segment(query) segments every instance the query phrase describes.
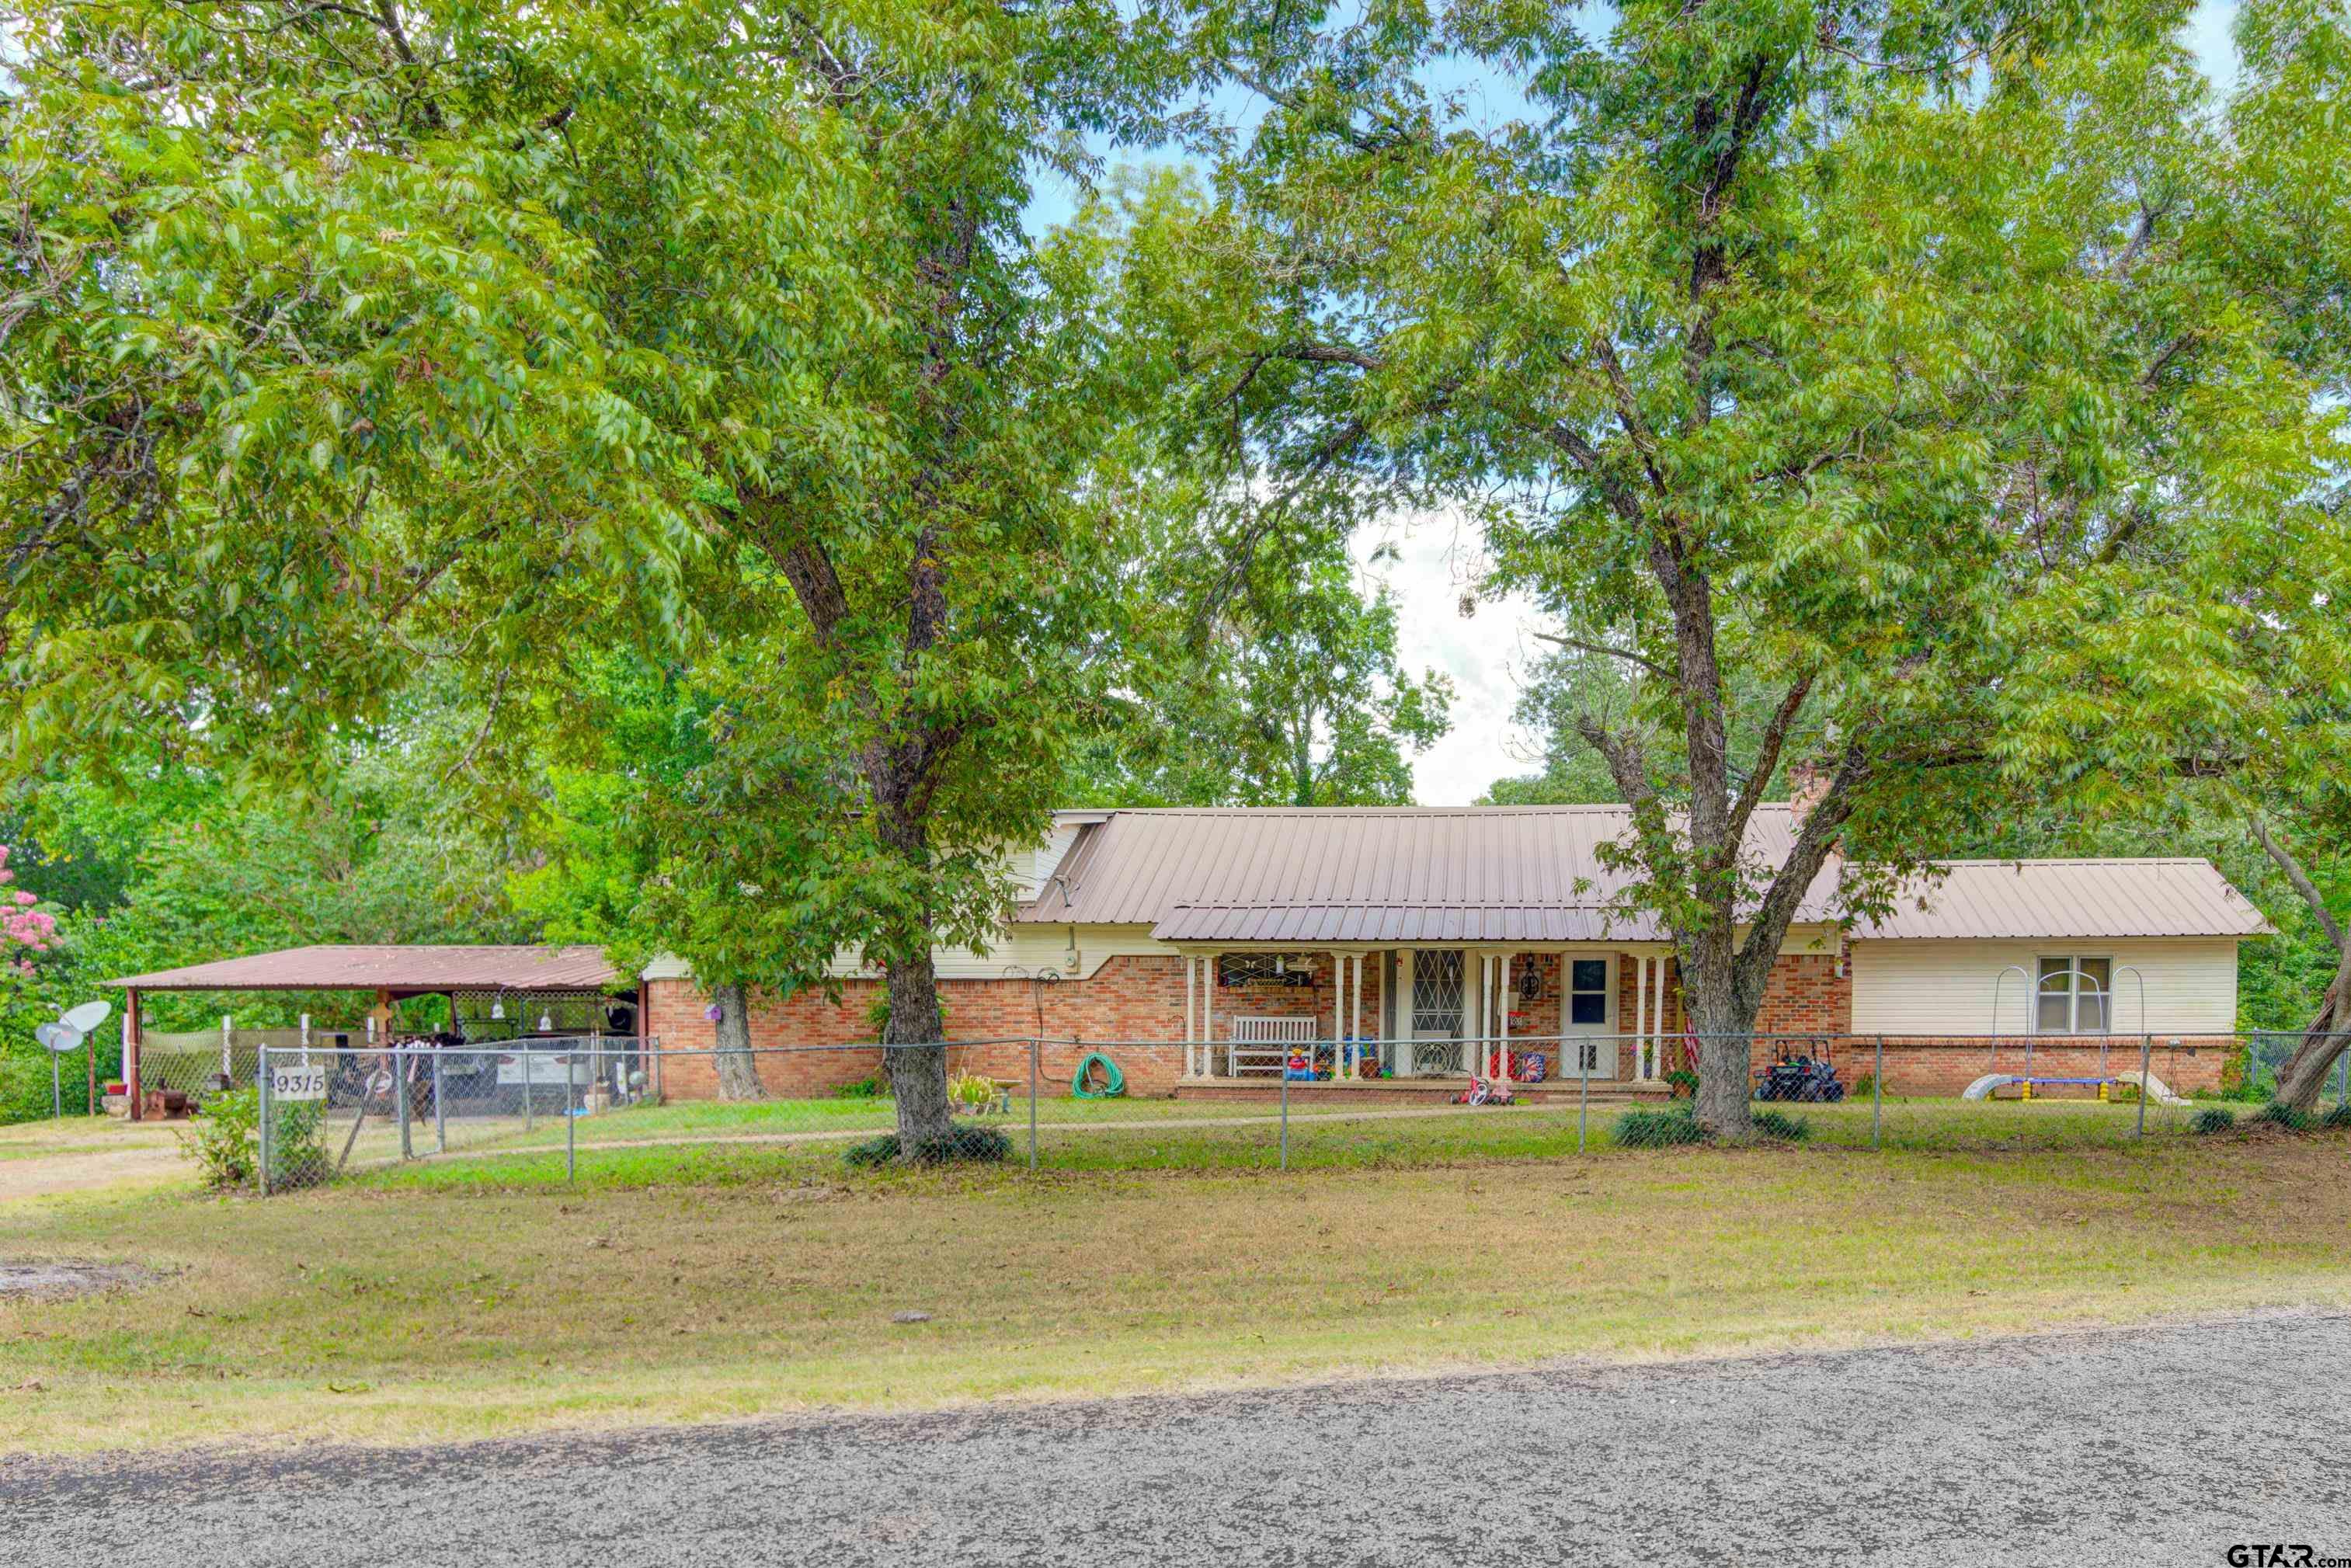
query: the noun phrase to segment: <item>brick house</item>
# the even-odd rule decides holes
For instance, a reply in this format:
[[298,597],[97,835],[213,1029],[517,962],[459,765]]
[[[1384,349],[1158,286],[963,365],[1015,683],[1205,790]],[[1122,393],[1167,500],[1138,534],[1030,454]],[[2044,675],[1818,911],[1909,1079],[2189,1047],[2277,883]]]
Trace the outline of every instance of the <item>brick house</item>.
[[[1047,1077],[1065,1082],[1082,1050],[1106,1050],[1136,1093],[1206,1092],[1270,1077],[1293,1046],[1311,1051],[1356,1089],[1429,1090],[1473,1072],[1544,1075],[1623,1087],[1653,1084],[1682,1059],[1686,1029],[1671,947],[1653,923],[1607,907],[1619,879],[1598,852],[1628,826],[1623,807],[1186,809],[1061,811],[1044,842],[1010,859],[1019,901],[997,945],[936,954],[951,1039],[972,1042],[1044,1039]],[[2085,1076],[2136,1066],[2142,1037],[2158,1037],[2166,1079],[2180,1089],[2213,1087],[2231,1051],[2239,942],[2271,932],[2254,906],[2203,859],[1952,862],[1909,891],[1886,920],[1841,925],[1833,904],[1834,864],[1811,892],[1772,973],[1754,1050],[1760,1064],[1785,1045],[1834,1051],[1844,1070],[1882,1037],[1888,1092],[1952,1094],[1988,1070]],[[754,1006],[754,1045],[842,1045],[870,1040],[877,977],[844,954],[836,1000],[815,988]],[[705,996],[682,963],[660,959],[643,972],[644,1030],[673,1049],[714,1044]],[[762,1058],[771,1092],[818,1091],[874,1071],[875,1052]],[[1750,831],[1750,854],[1779,865],[1792,849],[1800,807],[1759,809]],[[703,1061],[671,1060],[664,1090],[674,1097],[712,1093],[714,1078]],[[970,1045],[962,1057],[983,1071],[1025,1071],[1027,1045]]]

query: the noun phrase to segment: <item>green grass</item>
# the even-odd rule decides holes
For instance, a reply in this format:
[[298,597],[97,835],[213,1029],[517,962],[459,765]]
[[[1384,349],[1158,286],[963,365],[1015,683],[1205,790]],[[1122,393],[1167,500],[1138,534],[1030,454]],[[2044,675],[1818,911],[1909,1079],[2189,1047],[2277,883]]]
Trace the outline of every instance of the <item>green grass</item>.
[[[549,1155],[421,1164],[288,1198],[205,1200],[170,1192],[57,1198],[0,1208],[0,1255],[92,1257],[145,1264],[165,1277],[142,1291],[0,1307],[0,1449],[48,1451],[215,1440],[427,1440],[554,1427],[704,1419],[824,1406],[920,1407],[977,1398],[1063,1396],[1490,1364],[1558,1355],[1643,1358],[1986,1333],[2294,1303],[2351,1304],[2343,1135],[2262,1134],[2078,1150],[1857,1153],[1833,1147],[1685,1148],[1577,1158],[1532,1117],[1385,1124],[1380,1136],[1411,1139],[1408,1162],[1266,1173],[1134,1169],[1134,1150],[1179,1151],[1172,1133],[1102,1133],[1057,1145],[1055,1168],[853,1175],[824,1149],[731,1143],[608,1151],[569,1188]],[[1249,1130],[1183,1129],[1191,1160]],[[1437,1163],[1462,1137],[1486,1138],[1461,1164]],[[1122,1169],[1085,1168],[1123,1148]]]

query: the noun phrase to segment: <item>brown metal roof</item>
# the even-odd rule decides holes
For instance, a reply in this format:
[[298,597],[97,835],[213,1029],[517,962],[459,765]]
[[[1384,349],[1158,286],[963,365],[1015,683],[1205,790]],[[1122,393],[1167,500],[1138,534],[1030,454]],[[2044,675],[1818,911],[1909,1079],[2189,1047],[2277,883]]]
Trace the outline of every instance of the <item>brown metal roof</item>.
[[1974,861],[1943,862],[1940,878],[1914,883],[1891,917],[1856,927],[1858,938],[2148,938],[2172,936],[2247,936],[2274,934],[2260,911],[2205,859],[2163,859]]
[[[1652,915],[1610,914],[1608,904],[1625,879],[1602,863],[1601,846],[1623,841],[1630,815],[1621,805],[1485,808],[1181,809],[1122,810],[1088,820],[1040,895],[1017,915],[1023,922],[1147,925],[1162,941],[1301,944],[1649,941],[1664,936]],[[2244,936],[2270,931],[2259,912],[2205,860],[1950,862],[1941,882],[1921,881],[1890,919],[1856,929],[1859,937],[2019,937]],[[1781,866],[1793,848],[1796,817],[1785,805],[1762,806],[1751,819],[1746,852],[1757,865]],[[1833,920],[1834,864],[1809,889],[1799,922]]]
[[603,989],[621,978],[600,947],[591,946],[313,946],[217,961],[116,979],[108,984],[147,990],[388,990],[394,991]]
[[[1199,809],[1122,810],[1083,828],[1043,892],[1018,915],[1023,921],[1151,925],[1160,939],[1176,941],[1384,942],[1656,940],[1660,932],[1646,915],[1610,915],[1605,907],[1625,879],[1602,863],[1599,850],[1625,834],[1630,815],[1620,806],[1474,808]],[[1785,806],[1765,806],[1751,819],[1748,849],[1759,862],[1781,865],[1793,847],[1793,815]],[[1834,880],[1825,876],[1813,893],[1823,900]],[[1826,916],[1808,900],[1807,920]]]

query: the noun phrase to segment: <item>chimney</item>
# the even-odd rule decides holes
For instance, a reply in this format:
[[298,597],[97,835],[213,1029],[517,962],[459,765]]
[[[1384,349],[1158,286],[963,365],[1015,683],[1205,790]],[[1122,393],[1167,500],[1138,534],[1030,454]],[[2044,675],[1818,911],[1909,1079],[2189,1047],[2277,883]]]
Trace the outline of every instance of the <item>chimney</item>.
[[1798,760],[1788,765],[1788,775],[1792,826],[1800,829],[1813,809],[1825,794],[1832,781],[1834,769],[1815,760]]

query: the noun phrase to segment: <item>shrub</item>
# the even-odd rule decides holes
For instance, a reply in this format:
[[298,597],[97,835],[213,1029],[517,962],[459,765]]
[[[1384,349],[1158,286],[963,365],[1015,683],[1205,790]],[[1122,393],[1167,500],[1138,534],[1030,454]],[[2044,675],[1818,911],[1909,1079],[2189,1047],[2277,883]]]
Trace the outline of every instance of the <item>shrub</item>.
[[1620,1146],[1635,1148],[1657,1148],[1704,1142],[1705,1134],[1689,1109],[1657,1110],[1637,1109],[1625,1112],[1615,1124],[1614,1139]]
[[2336,1104],[2321,1118],[2321,1126],[2331,1129],[2351,1128],[2351,1101]]
[[834,1096],[848,1099],[888,1099],[893,1096],[886,1072],[880,1072],[870,1077],[851,1082],[838,1086],[833,1091]]
[[955,1074],[949,1081],[948,1091],[950,1099],[963,1104],[983,1108],[992,1103],[996,1097],[996,1085],[992,1080],[976,1072],[966,1071]]
[[1766,1138],[1789,1142],[1806,1142],[1812,1134],[1809,1122],[1773,1109],[1764,1109],[1753,1112],[1753,1124],[1759,1134]]
[[190,1134],[180,1136],[183,1153],[198,1165],[204,1185],[218,1189],[242,1187],[253,1182],[258,1167],[258,1089],[247,1088],[206,1095]]
[[1699,1085],[1699,1080],[1697,1073],[1687,1069],[1678,1069],[1664,1074],[1664,1082],[1671,1087],[1677,1098],[1688,1098],[1695,1095]]
[[2319,1124],[2312,1113],[2298,1110],[2284,1103],[2273,1100],[2262,1106],[2251,1118],[2253,1123],[2273,1124],[2289,1131],[2299,1133],[2311,1131]]
[[2212,1134],[2231,1131],[2235,1124],[2234,1113],[2223,1107],[2209,1107],[2199,1112],[2190,1123],[2190,1130],[2197,1134]]
[[1858,1076],[1848,1090],[1847,1098],[1854,1101],[1865,1101],[1873,1098],[1876,1086],[1874,1073],[1864,1072]]
[[1001,1163],[1010,1158],[1014,1150],[1010,1137],[995,1127],[960,1123],[943,1137],[925,1141],[903,1153],[897,1134],[888,1134],[852,1146],[844,1155],[844,1162],[854,1167],[873,1168],[897,1163],[917,1166],[937,1166],[956,1163]]

